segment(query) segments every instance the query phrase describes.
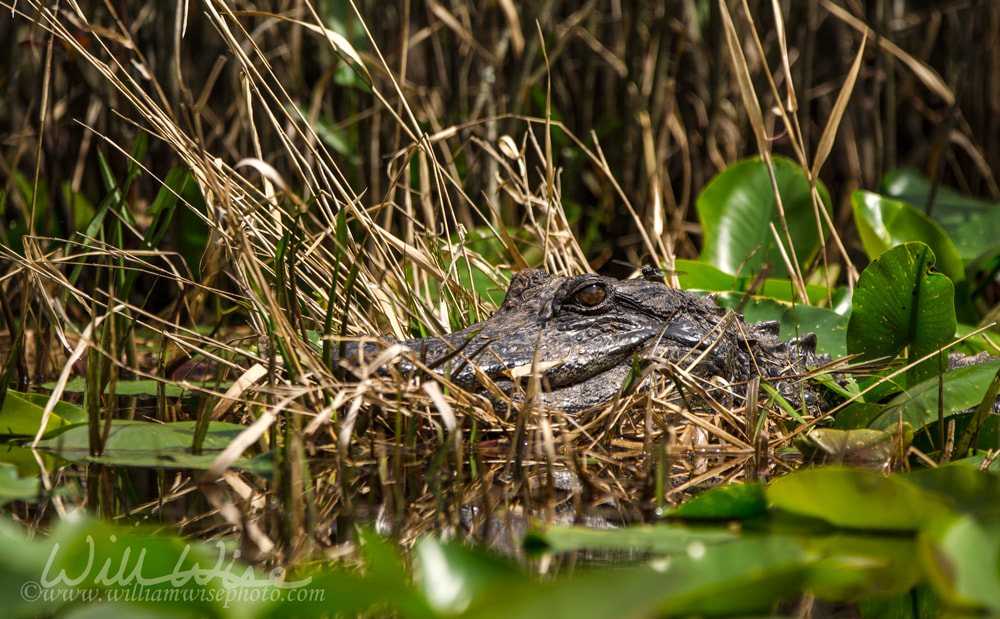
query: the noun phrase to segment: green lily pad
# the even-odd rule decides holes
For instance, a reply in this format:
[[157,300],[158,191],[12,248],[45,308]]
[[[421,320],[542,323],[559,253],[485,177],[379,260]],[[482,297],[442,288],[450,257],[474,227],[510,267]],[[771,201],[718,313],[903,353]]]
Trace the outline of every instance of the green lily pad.
[[0,445],[0,462],[12,465],[16,468],[20,477],[34,477],[40,474],[39,457],[46,470],[50,472],[56,468],[62,462],[52,454],[42,451],[34,451],[27,447],[10,443]]
[[728,485],[715,488],[679,506],[670,515],[682,518],[699,519],[748,519],[766,514],[768,509],[764,487],[758,483]]
[[629,569],[598,570],[584,571],[550,582],[514,584],[503,590],[506,595],[490,604],[475,604],[464,617],[517,617],[525,619],[549,619],[553,617],[599,617],[710,616],[752,615],[769,612],[776,600],[800,593],[809,569],[819,558],[804,550],[798,539],[782,536],[771,536],[764,538],[739,539],[729,543],[712,545],[692,544],[685,552]]
[[[157,396],[157,390],[161,382],[153,379],[142,379],[140,380],[123,380],[115,382],[115,393],[119,396],[147,396],[152,397]],[[181,397],[190,391],[180,384],[168,382],[164,386],[166,397],[172,398]],[[83,393],[86,389],[86,378],[80,377],[68,382],[65,387],[65,393]],[[212,389],[226,390],[231,386],[232,382],[219,382],[212,380],[202,382],[196,381],[187,381],[192,385],[202,385]],[[50,388],[54,387],[54,383],[45,383],[43,387]]]
[[[776,320],[780,322],[780,338],[786,340],[813,332],[817,337],[817,352],[821,354],[829,354],[835,359],[847,355],[846,337],[848,318],[830,309],[799,304],[794,306],[767,299],[754,298],[744,304],[742,311],[746,322],[757,322]],[[721,306],[735,308],[742,299],[742,295],[735,293],[718,294],[718,301]]]
[[859,530],[920,531],[939,521],[953,516],[954,508],[944,497],[924,490],[897,477],[889,477],[867,470],[829,468],[804,469],[777,479],[767,489],[767,496],[772,506],[797,514],[822,519],[838,527]]
[[[40,394],[24,393],[8,390],[3,403],[3,407],[0,411],[0,436],[35,436],[42,423],[44,410],[48,400],[48,396]],[[55,405],[46,424],[45,434],[72,424],[87,420],[86,412],[71,404],[61,401]]]
[[875,259],[894,246],[919,240],[930,246],[938,260],[938,268],[956,283],[965,279],[964,265],[952,241],[939,224],[909,204],[863,190],[856,190],[851,196],[854,218],[866,252],[870,259]]
[[[962,259],[969,262],[985,254],[994,254],[1000,250],[1000,204],[964,196],[958,190],[943,184],[936,188],[932,217],[949,235]],[[922,212],[932,192],[932,183],[919,172],[912,169],[901,169],[888,172],[882,179],[881,190],[883,194],[910,204]]]
[[968,515],[963,515],[947,523],[935,528],[923,539],[925,543],[922,562],[937,590],[951,606],[964,609],[967,616],[980,615],[997,615],[1000,611],[1000,561],[1000,517],[978,519]]
[[886,468],[894,458],[904,454],[913,436],[912,429],[907,427],[902,440],[894,433],[881,430],[865,429],[840,430],[825,428],[814,428],[807,433],[794,438],[794,444],[802,453],[804,464],[845,464],[880,469]]
[[926,490],[949,497],[955,504],[959,511],[981,518],[991,518],[1000,515],[1000,479],[997,475],[981,471],[977,467],[959,463],[947,463],[936,468],[920,470],[904,476],[907,481]]
[[16,500],[23,500],[32,501],[36,499],[42,489],[39,477],[21,478],[16,467],[6,464],[0,464],[0,506]]
[[[618,529],[597,529],[580,526],[572,527],[554,527],[545,532],[533,532],[526,537],[525,546],[535,551],[542,550],[554,553],[585,549],[624,550],[658,553],[684,552],[692,543],[711,544],[730,542],[738,538],[734,533],[723,530],[693,530],[682,526],[662,525],[635,526]],[[682,515],[674,512],[672,516]]]
[[[773,276],[785,279],[789,274],[770,228],[772,222],[782,236],[782,243],[786,244],[767,166],[756,156],[738,162],[715,176],[697,197],[696,207],[705,233],[701,259],[732,275],[747,275],[758,272],[765,262],[773,265]],[[809,262],[819,249],[820,241],[809,181],[801,166],[788,159],[776,156],[772,160],[773,171],[781,198],[790,235],[800,266]],[[830,212],[830,196],[821,182],[817,186],[824,208]]]
[[[429,606],[440,615],[453,615],[475,609],[502,607],[510,598],[510,591],[522,588],[535,589],[538,585],[513,564],[494,555],[457,544],[450,544],[431,538],[423,538],[414,547],[414,571],[419,575],[418,586]],[[403,578],[395,581],[403,585],[407,581]]]
[[[860,277],[854,294],[853,307],[847,330],[847,352],[859,355],[861,361],[895,357],[909,345],[911,359],[920,358],[940,348],[951,340],[955,332],[956,322],[953,302],[954,288],[951,279],[931,271],[935,255],[924,243],[909,243],[891,248],[867,267]],[[937,355],[907,371],[907,385],[914,385],[936,374],[944,360]]]
[[[885,405],[881,413],[871,422],[870,428],[885,429],[901,420],[918,430],[937,420],[939,415],[938,378],[935,377],[909,388]],[[960,368],[946,372],[942,377],[943,404],[940,408],[945,416],[977,406],[982,400],[986,391],[1000,367],[1000,361],[991,361]]]
[[813,566],[809,575],[808,590],[815,595],[824,599],[854,600],[905,592],[922,581],[923,575],[919,560],[919,548],[914,538],[905,536],[858,534],[839,532],[828,535],[811,536],[803,540],[805,547],[820,556],[829,557],[834,561],[822,561]]
[[[66,460],[77,463],[96,462],[122,466],[207,469],[214,461],[219,452],[231,443],[246,427],[223,422],[211,422],[202,446],[203,453],[195,455],[190,452],[194,440],[195,422],[190,421],[161,424],[151,422],[128,420],[113,420],[103,452],[98,456],[90,456],[89,428],[85,425],[77,425],[39,443],[39,449],[47,450]],[[260,474],[267,474],[272,468],[270,457],[266,454],[252,459],[241,458],[233,466]]]

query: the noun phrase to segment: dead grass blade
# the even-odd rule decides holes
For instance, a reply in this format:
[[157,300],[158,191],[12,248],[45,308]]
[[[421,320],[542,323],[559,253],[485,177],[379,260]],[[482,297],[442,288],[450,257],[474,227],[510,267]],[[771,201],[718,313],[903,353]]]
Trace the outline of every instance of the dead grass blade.
[[718,0],[719,8],[723,21],[726,44],[729,53],[732,69],[737,81],[739,91],[757,142],[758,150],[763,158],[770,152],[770,145],[767,138],[762,113],[750,74],[748,64],[742,50],[742,45],[731,16],[724,0]]
[[860,71],[867,40],[867,31],[865,31],[857,53],[835,102],[829,118],[821,135],[813,161],[810,177],[810,182],[814,188],[820,171],[826,161],[833,147],[837,132]]

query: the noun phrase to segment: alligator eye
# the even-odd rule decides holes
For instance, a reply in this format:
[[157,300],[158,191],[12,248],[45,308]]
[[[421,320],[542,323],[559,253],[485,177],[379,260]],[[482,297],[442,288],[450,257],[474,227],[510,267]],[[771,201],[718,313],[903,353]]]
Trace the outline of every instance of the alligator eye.
[[590,284],[577,291],[575,294],[576,299],[583,305],[587,307],[593,307],[598,305],[604,301],[607,295],[605,288],[598,284]]

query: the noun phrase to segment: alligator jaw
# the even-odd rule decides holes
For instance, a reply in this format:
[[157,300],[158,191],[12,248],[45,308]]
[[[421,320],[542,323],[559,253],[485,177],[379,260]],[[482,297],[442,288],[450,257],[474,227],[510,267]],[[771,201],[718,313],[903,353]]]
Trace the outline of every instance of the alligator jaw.
[[[543,390],[536,395],[535,404],[545,408],[554,409],[571,414],[608,404],[621,390],[632,368],[631,362],[624,362],[577,382],[558,387],[543,385]],[[520,394],[513,389],[513,384],[508,380],[501,380],[496,383],[502,391],[513,394],[514,402],[519,405],[523,404]]]

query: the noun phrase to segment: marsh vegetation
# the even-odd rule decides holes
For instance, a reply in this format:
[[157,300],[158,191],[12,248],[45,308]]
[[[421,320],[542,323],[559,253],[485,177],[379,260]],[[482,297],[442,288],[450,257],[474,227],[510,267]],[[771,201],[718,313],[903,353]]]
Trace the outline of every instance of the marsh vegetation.
[[[31,0],[3,6],[0,120],[0,308],[2,312],[0,535],[15,553],[0,562],[11,613],[70,616],[89,607],[53,583],[33,601],[20,584],[90,564],[129,567],[140,548],[175,578],[149,585],[146,598],[102,602],[112,608],[194,616],[379,614],[528,616],[719,615],[777,612],[814,616],[844,608],[863,613],[1000,612],[997,520],[998,360],[946,371],[948,353],[996,355],[1000,260],[1000,7],[996,3],[732,2],[363,2],[48,3]],[[679,367],[636,359],[635,376],[670,375],[656,390],[628,388],[610,404],[577,414],[529,406],[501,406],[431,370],[401,372],[385,360],[348,371],[334,359],[341,342],[372,335],[401,340],[452,333],[490,316],[517,270],[637,277],[643,265],[662,270],[669,285],[709,293],[751,321],[778,320],[784,339],[811,333],[837,363],[804,377],[826,394],[821,409],[798,408],[768,384],[706,387]],[[233,563],[308,581],[319,599],[225,599]],[[79,584],[106,593],[128,583],[107,579]],[[197,605],[167,598],[180,588],[203,594]]]

